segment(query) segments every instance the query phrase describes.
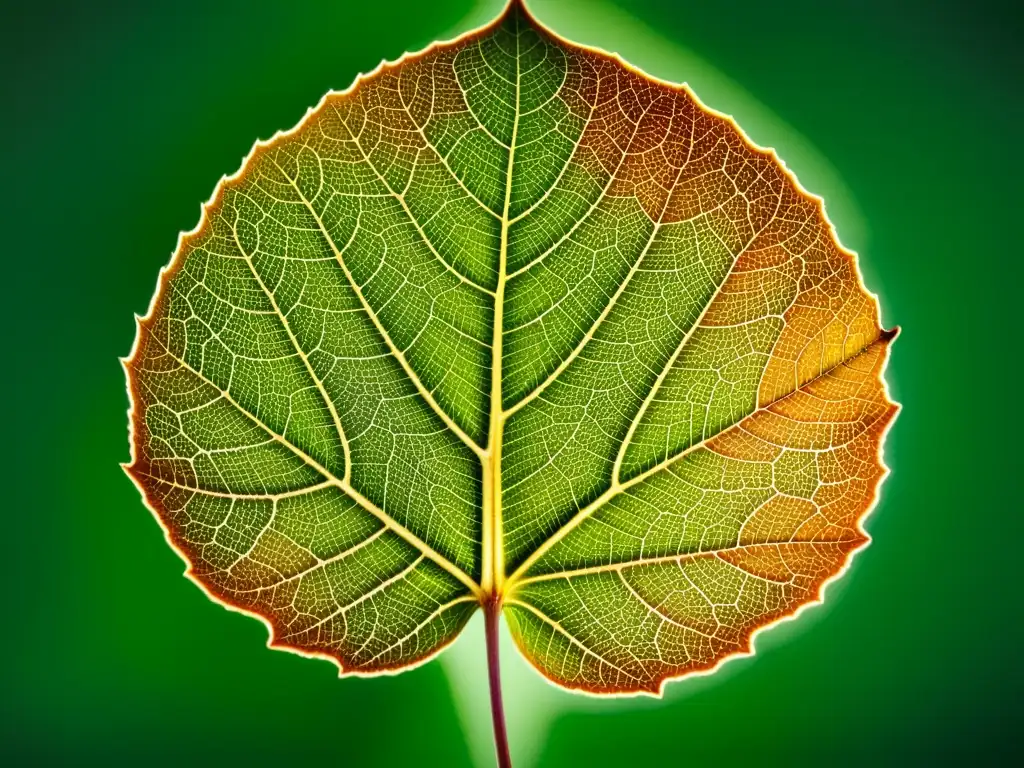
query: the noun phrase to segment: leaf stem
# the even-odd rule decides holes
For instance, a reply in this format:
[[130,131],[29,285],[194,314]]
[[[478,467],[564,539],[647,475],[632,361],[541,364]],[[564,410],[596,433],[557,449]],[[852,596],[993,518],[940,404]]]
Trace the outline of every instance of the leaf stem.
[[489,687],[495,745],[498,768],[511,768],[511,762],[501,688],[498,627],[501,610],[501,601],[499,596],[495,595],[487,601],[484,607]]

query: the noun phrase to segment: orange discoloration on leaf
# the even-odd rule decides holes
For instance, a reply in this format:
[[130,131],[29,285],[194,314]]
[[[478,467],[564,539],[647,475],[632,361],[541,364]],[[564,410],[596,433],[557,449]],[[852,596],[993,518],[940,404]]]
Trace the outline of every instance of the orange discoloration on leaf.
[[839,245],[819,199],[804,191],[773,152],[756,147],[731,120],[702,105],[688,88],[654,81],[614,57],[561,40],[515,3],[489,27],[377,69],[343,93],[331,93],[294,129],[256,147],[237,175],[221,181],[196,230],[182,237],[126,362],[132,405],[132,476],[198,583],[215,599],[265,621],[274,646],[333,660],[345,673],[374,674],[422,664],[452,642],[477,606],[502,606],[519,648],[542,674],[564,687],[595,693],[658,693],[667,679],[713,669],[726,658],[750,651],[755,632],[813,602],[867,540],[862,524],[885,472],[879,449],[896,412],[882,378],[894,333],[881,330],[877,301],[862,285],[854,256]]

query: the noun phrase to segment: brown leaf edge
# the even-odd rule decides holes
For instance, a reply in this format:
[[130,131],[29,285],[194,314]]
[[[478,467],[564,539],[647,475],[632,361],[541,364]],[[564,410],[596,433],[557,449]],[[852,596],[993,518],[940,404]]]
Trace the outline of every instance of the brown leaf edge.
[[[838,250],[852,262],[860,290],[875,302],[877,325],[881,328],[879,299],[864,283],[856,252],[843,245],[826,211],[823,198],[806,190],[773,148],[757,145],[730,115],[708,107],[686,83],[678,84],[655,77],[626,62],[618,53],[570,41],[536,19],[523,0],[508,0],[505,8],[495,19],[449,40],[436,41],[417,52],[405,52],[395,60],[383,60],[371,71],[358,74],[348,89],[328,91],[293,128],[278,131],[267,140],[257,140],[235,173],[222,175],[209,199],[201,205],[200,220],[192,230],[180,233],[169,263],[162,267],[146,315],[135,315],[137,333],[128,356],[119,359],[125,374],[129,406],[127,410],[130,460],[120,465],[136,487],[164,535],[165,541],[186,565],[183,575],[200,589],[209,600],[227,609],[258,620],[268,629],[267,647],[312,659],[326,660],[336,666],[339,677],[376,677],[400,674],[432,661],[461,637],[461,631],[419,661],[369,672],[346,668],[336,655],[306,650],[277,639],[277,630],[269,618],[213,593],[196,575],[193,565],[163,519],[159,501],[144,487],[135,470],[141,463],[138,448],[147,435],[141,416],[140,395],[131,370],[145,348],[144,334],[150,329],[166,294],[165,288],[182,267],[186,247],[206,231],[211,213],[216,213],[222,201],[223,190],[243,185],[252,163],[281,140],[300,132],[331,100],[355,94],[364,82],[442,49],[462,45],[491,33],[514,11],[522,12],[532,25],[564,46],[579,49],[608,60],[662,87],[684,92],[699,109],[726,122],[752,152],[765,155],[778,165],[798,193],[815,205]],[[885,375],[890,357],[891,342],[902,332],[899,326],[881,331],[880,338],[886,345],[885,356],[877,374],[889,409],[876,453],[877,465],[883,470],[856,524],[864,542],[850,549],[840,570],[820,583],[814,598],[749,631],[740,648],[717,659],[714,663],[676,675],[667,675],[657,680],[657,689],[624,692],[597,692],[568,687],[548,677],[518,645],[520,653],[545,681],[562,691],[597,698],[634,698],[641,695],[662,699],[666,682],[714,674],[722,665],[734,659],[755,655],[756,636],[782,623],[797,619],[804,611],[822,604],[828,586],[841,578],[851,568],[854,556],[868,547],[872,539],[862,526],[877,506],[881,487],[891,470],[884,460],[884,442],[903,405],[893,401]]]

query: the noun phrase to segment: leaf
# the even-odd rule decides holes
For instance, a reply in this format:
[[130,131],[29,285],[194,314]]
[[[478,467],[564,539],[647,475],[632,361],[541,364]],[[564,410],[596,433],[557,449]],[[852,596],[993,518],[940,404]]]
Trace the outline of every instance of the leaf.
[[370,674],[421,664],[452,641],[478,606],[501,606],[519,648],[544,675],[562,686],[598,693],[660,692],[664,680],[707,669],[750,649],[753,633],[814,601],[868,539],[861,526],[885,470],[878,451],[895,411],[881,376],[894,333],[881,331],[876,301],[861,284],[853,254],[840,247],[817,199],[804,191],[772,152],[754,147],[732,120],[703,106],[690,90],[652,80],[602,52],[571,45],[543,28],[515,1],[491,26],[378,69],[342,93],[330,93],[296,128],[257,145],[237,175],[221,181],[196,230],[182,237],[126,362],[132,402],[132,475],[197,582],[216,600],[265,620],[273,646],[333,659],[345,673]]

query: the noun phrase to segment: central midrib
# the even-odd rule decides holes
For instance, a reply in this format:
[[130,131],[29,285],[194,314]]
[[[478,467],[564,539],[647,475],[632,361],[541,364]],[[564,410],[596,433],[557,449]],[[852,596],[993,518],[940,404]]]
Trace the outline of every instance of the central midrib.
[[506,416],[503,407],[502,379],[503,323],[504,297],[507,274],[508,233],[510,225],[510,206],[512,193],[514,161],[520,113],[520,43],[518,17],[515,30],[516,40],[516,71],[514,116],[508,158],[505,195],[501,223],[498,274],[494,305],[492,349],[490,418],[487,449],[483,460],[483,523],[482,588],[484,599],[500,605],[505,577],[503,543],[501,467],[503,434]]

